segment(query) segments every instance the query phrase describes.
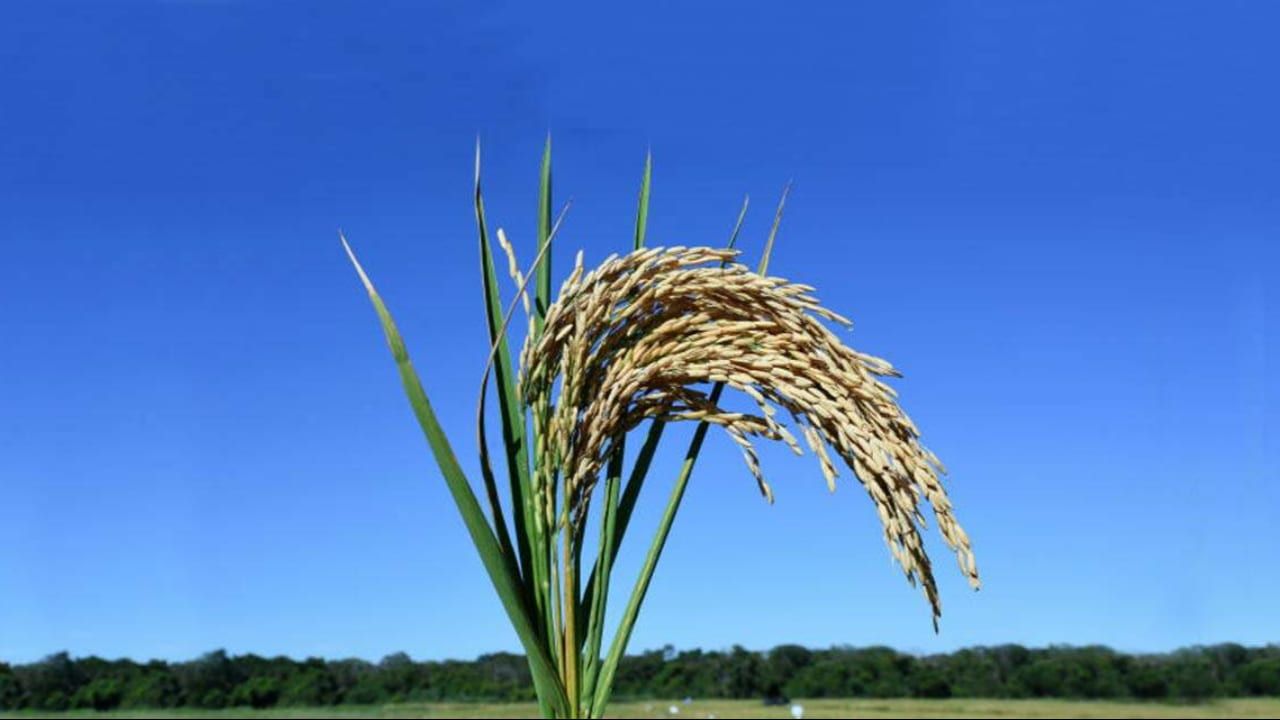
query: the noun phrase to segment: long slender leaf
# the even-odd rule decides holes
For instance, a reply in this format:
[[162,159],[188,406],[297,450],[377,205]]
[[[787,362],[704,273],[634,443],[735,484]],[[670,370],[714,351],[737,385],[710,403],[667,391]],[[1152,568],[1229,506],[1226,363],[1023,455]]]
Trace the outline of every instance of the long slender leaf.
[[[581,600],[586,605],[585,612],[579,613],[576,631],[577,645],[575,649],[583,671],[580,696],[585,702],[585,708],[589,715],[594,693],[594,687],[599,668],[605,609],[613,560],[615,556],[614,543],[619,490],[625,454],[625,437],[621,437],[609,462],[606,472],[604,508],[597,551],[597,558]],[[652,176],[652,153],[647,151],[638,198],[633,244],[633,249],[638,250],[645,246]],[[576,571],[581,560],[575,555],[573,562]],[[574,588],[573,599],[577,600],[579,596]]]
[[[515,391],[514,374],[507,338],[502,323],[502,307],[496,271],[487,227],[481,185],[480,162],[480,148],[477,142],[475,165],[474,204],[480,250],[486,319],[491,347],[497,346],[494,362],[496,372],[495,381],[501,414],[501,421],[515,533],[522,580],[526,601],[533,605],[534,581],[529,535],[526,529],[531,523],[526,497],[530,491],[529,451],[525,439],[525,415],[523,405]],[[486,439],[481,431],[480,436],[480,451],[483,457],[482,468],[500,542],[508,553],[512,552],[510,539],[492,474]]]
[[775,239],[778,232],[786,202],[794,182],[789,181],[784,187],[776,210],[774,219],[766,243],[758,269],[758,273],[763,276],[767,274],[767,270]]
[[[662,435],[664,424],[661,420],[652,420],[650,427],[623,495],[619,509],[620,514],[617,535],[610,543],[614,547],[613,556],[609,558],[610,565],[616,557],[617,549],[653,457]],[[652,153],[647,151],[638,200],[633,249],[638,250],[644,247],[646,238],[652,175]],[[730,240],[730,248],[735,242],[746,208],[745,202]],[[586,586],[586,592],[589,596],[594,590],[598,573],[594,568]]]
[[638,250],[644,247],[646,234],[649,203],[651,187],[652,167],[652,153],[647,151],[638,203],[637,217],[635,229],[633,249]]
[[[542,248],[551,235],[552,223],[552,146],[550,133],[545,142],[540,172],[538,207],[537,238],[538,248]],[[552,267],[550,252],[547,257],[537,270],[535,288],[535,336],[540,336],[546,313],[552,301],[551,277]]]
[[744,200],[730,237],[726,245],[727,248],[731,249],[735,247],[749,206],[749,196],[744,196]]
[[568,699],[548,655],[539,640],[538,633],[529,615],[529,609],[522,599],[518,576],[513,572],[511,563],[504,560],[503,553],[439,422],[411,362],[401,336],[387,308],[344,237],[342,243],[373,304],[399,372],[404,390],[485,568],[529,659],[532,675],[540,695],[549,698],[553,709],[568,710]]
[[[545,255],[535,271],[533,332],[535,339],[541,335],[547,311],[551,302],[551,252],[550,243],[552,236],[551,212],[552,202],[552,153],[551,136],[547,134],[539,174],[539,190],[536,235],[539,251]],[[535,566],[534,583],[534,595],[540,622],[552,653],[556,655],[556,643],[552,641],[555,632],[557,605],[552,596],[557,591],[553,586],[556,582],[553,554],[553,530],[550,524],[534,517],[532,542]],[[532,412],[537,414],[532,425],[533,446],[536,452],[541,445],[539,428],[545,425],[547,408],[534,407]],[[533,492],[542,493],[540,476],[535,473]],[[554,476],[545,480],[554,486]],[[547,468],[553,474],[555,468]]]
[[[533,601],[529,603],[530,612],[535,620],[546,622],[534,624],[542,633],[542,640],[555,662],[559,663],[557,643],[551,640],[557,637],[554,610],[550,616],[544,616],[545,598],[541,591],[544,586],[540,580],[555,569],[551,559],[540,552],[534,552],[531,568],[536,581]],[[476,424],[481,466],[489,488],[493,487],[491,465],[489,459],[484,421],[488,386],[491,372],[498,358],[500,345],[495,342],[490,347],[490,355],[483,374],[477,405]],[[524,295],[528,283],[532,278],[532,274],[524,279],[498,325],[497,336],[504,337],[513,313]],[[532,503],[524,508],[533,522],[528,527],[532,528],[535,548],[541,548],[543,540],[547,535],[545,525],[537,510],[531,507]],[[559,229],[570,205],[566,204],[544,244],[533,261],[532,271],[536,269],[546,257],[552,241]],[[539,489],[536,483],[530,487],[529,497],[535,499],[539,497]],[[545,698],[539,697],[540,709],[547,710]]]
[[587,703],[588,716],[594,699],[596,682],[598,675],[605,617],[613,561],[615,556],[616,524],[619,499],[619,487],[624,466],[625,436],[620,438],[616,452],[610,457],[606,472],[604,508],[601,522],[596,564],[587,592],[590,601],[586,645],[583,690],[582,694]]

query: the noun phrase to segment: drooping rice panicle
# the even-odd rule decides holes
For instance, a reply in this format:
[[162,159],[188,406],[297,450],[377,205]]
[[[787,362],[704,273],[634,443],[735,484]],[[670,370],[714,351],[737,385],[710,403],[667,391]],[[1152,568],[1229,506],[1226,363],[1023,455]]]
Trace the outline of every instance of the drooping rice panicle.
[[[957,522],[939,477],[946,470],[920,442],[918,429],[898,405],[893,390],[878,378],[899,375],[888,362],[848,348],[822,321],[848,326],[848,320],[821,306],[809,287],[755,274],[743,265],[709,266],[734,260],[736,251],[677,247],[647,249],[608,259],[589,274],[577,268],[547,312],[544,334],[526,342],[521,354],[520,392],[529,404],[544,403],[552,409],[540,434],[544,441],[540,463],[555,463],[563,469],[561,492],[570,526],[585,518],[594,486],[615,442],[648,417],[665,421],[702,420],[723,428],[742,449],[749,469],[766,497],[771,497],[750,438],[782,440],[799,453],[800,447],[778,419],[773,405],[786,410],[818,457],[824,477],[831,483],[838,472],[827,453],[829,447],[854,473],[874,501],[890,549],[912,583],[920,582],[937,620],[940,604],[931,565],[921,539],[921,497],[930,503],[945,542],[956,552],[961,569],[975,589],[980,583],[969,540]],[[759,415],[726,410],[694,387],[706,382],[721,382],[750,396],[761,410]]]

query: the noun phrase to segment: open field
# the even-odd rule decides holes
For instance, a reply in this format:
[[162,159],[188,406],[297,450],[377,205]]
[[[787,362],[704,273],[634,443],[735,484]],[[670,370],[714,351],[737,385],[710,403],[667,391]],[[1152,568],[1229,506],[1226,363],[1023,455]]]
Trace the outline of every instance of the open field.
[[[1048,700],[990,700],[978,699],[950,700],[834,699],[799,701],[805,708],[805,718],[994,717],[1035,718],[1202,718],[1217,717],[1280,718],[1280,698],[1219,700],[1200,704],[1182,704]],[[173,711],[122,711],[103,713],[88,711],[46,714],[28,712],[0,713],[0,717],[103,718],[347,718],[364,717],[387,718],[537,718],[534,704],[403,703],[378,706],[346,706],[311,708],[279,708],[264,710],[237,709],[216,711],[183,710]],[[677,702],[681,718],[791,718],[788,707],[767,707],[756,701],[709,700],[685,704]],[[635,702],[612,704],[611,718],[665,718],[672,702]]]

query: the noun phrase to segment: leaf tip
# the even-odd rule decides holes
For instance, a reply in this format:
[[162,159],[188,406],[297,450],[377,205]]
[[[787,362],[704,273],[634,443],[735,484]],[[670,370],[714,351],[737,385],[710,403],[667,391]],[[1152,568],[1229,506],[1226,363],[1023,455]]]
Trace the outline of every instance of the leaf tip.
[[362,283],[369,294],[376,297],[376,291],[371,281],[356,256],[343,231],[339,228],[338,233],[342,245],[349,259],[357,273]]

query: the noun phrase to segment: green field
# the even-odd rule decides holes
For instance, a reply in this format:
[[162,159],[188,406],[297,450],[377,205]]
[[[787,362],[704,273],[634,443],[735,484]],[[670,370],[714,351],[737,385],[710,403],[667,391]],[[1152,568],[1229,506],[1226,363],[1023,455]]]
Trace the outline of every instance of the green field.
[[[1044,700],[880,700],[875,699],[798,701],[804,706],[804,718],[991,717],[1031,718],[1206,718],[1211,717],[1280,718],[1280,698],[1261,699],[1232,699],[1193,704]],[[404,703],[379,706],[347,706],[312,708],[281,708],[257,711],[246,709],[214,711],[121,711],[105,713],[82,711],[52,714],[22,713],[0,713],[0,717],[103,718],[348,718],[365,717],[388,718],[538,718],[534,704]],[[685,703],[659,702],[618,703],[611,706],[610,717],[629,718],[677,717],[682,718],[791,718],[788,707],[767,707],[756,701],[709,700]],[[668,715],[667,710],[673,703],[679,707],[679,715]]]

